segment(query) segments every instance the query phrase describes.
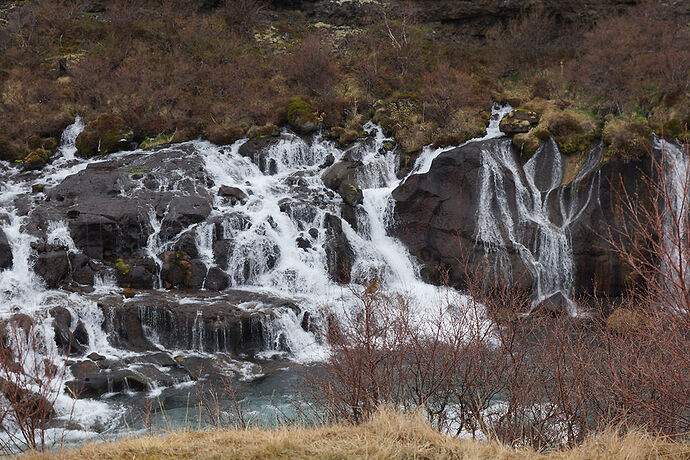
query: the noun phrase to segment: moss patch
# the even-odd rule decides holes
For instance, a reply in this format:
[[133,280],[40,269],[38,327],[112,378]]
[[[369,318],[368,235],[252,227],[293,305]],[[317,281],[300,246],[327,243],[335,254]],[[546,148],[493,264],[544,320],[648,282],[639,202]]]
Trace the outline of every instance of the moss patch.
[[155,147],[169,144],[173,141],[174,137],[174,133],[170,134],[162,134],[156,137],[152,138],[147,137],[143,140],[139,146],[139,148],[144,149],[149,149]]
[[287,121],[296,131],[307,134],[316,130],[320,122],[316,112],[308,102],[299,97],[294,97],[289,100],[287,107]]
[[112,153],[121,149],[124,143],[131,141],[133,137],[133,133],[128,127],[123,119],[111,113],[105,113],[100,115],[97,119],[87,125],[82,133],[77,137],[76,141],[77,155],[84,158],[89,158],[95,155],[100,154]]
[[51,151],[41,147],[32,150],[22,161],[23,167],[26,170],[35,170],[42,169],[46,165],[50,158],[52,153]]
[[651,129],[645,119],[629,118],[618,118],[608,121],[605,126],[603,132],[603,136],[605,144],[604,158],[609,160],[614,159],[626,161],[634,161],[648,154],[651,150],[651,145],[649,139],[651,133]]
[[124,262],[123,258],[118,258],[114,266],[115,268],[120,274],[124,276],[128,275],[131,269],[130,265]]

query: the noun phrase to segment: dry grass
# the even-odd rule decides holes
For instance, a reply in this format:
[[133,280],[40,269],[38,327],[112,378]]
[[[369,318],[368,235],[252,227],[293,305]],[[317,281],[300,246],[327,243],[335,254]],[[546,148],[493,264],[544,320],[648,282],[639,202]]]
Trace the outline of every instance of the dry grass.
[[646,434],[634,433],[622,437],[609,433],[590,439],[578,448],[548,453],[538,453],[532,450],[515,450],[495,442],[483,442],[472,440],[457,440],[445,436],[434,430],[419,417],[402,415],[388,411],[381,411],[367,423],[357,426],[339,426],[308,429],[287,427],[275,430],[251,430],[196,432],[175,432],[165,436],[128,439],[106,444],[89,445],[75,450],[66,450],[49,454],[30,453],[20,457],[25,460],[34,459],[85,459],[169,459],[174,458],[197,459],[224,459],[228,458],[255,459],[306,459],[405,458],[441,459],[455,458],[470,459],[559,459],[567,460],[586,459],[690,459],[690,444],[676,443]]

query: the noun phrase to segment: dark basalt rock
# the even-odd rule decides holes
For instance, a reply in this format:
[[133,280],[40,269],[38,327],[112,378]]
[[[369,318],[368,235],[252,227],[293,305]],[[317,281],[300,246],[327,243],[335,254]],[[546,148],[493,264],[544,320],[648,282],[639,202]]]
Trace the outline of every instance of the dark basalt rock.
[[[492,263],[486,261],[484,246],[476,242],[476,217],[478,209],[483,149],[495,147],[505,139],[471,143],[441,154],[435,159],[429,172],[411,176],[392,193],[395,200],[396,226],[392,230],[425,265],[422,275],[430,282],[440,282],[445,275],[443,271],[448,270],[449,282],[463,286],[466,261],[470,264],[470,270],[484,270]],[[532,283],[532,276],[522,262],[517,249],[507,243],[507,249],[514,279],[518,286],[530,290]],[[515,186],[512,178],[508,175],[504,179],[509,196]]]
[[63,280],[68,277],[70,268],[68,255],[67,251],[60,249],[56,249],[47,247],[46,252],[40,253],[34,265],[35,272],[43,278],[49,288],[55,288],[59,286]]
[[65,307],[55,307],[50,310],[50,313],[53,318],[53,326],[55,342],[59,349],[64,353],[70,355],[79,355],[84,353],[88,346],[88,334],[84,325],[80,320],[72,331],[71,327],[72,317],[70,312]]
[[219,189],[218,195],[227,199],[233,204],[239,203],[243,204],[247,202],[248,197],[246,193],[237,187],[227,186],[223,185]]
[[[226,352],[238,355],[252,355],[260,351],[275,348],[276,339],[269,324],[273,316],[273,310],[279,308],[297,309],[292,302],[277,298],[245,291],[225,291],[220,297],[217,292],[205,291],[194,292],[190,302],[180,302],[180,297],[156,291],[150,291],[125,303],[120,296],[102,298],[99,304],[106,318],[105,329],[111,332],[109,338],[114,346],[136,351],[154,351],[155,347],[145,338],[144,327],[155,333],[159,343],[168,349],[189,350],[208,352]],[[244,304],[243,308],[237,308],[237,304]],[[252,310],[251,304],[258,306]]]
[[13,263],[13,257],[11,247],[6,235],[2,229],[0,229],[0,269],[7,269],[12,267]]
[[334,191],[338,191],[341,185],[356,185],[356,177],[357,169],[364,164],[360,161],[353,161],[345,160],[334,164],[321,174],[321,178],[325,186]]
[[560,292],[558,292],[541,301],[533,310],[531,314],[536,315],[562,316],[568,314],[569,308],[569,300]]
[[205,288],[211,291],[221,291],[227,288],[230,284],[228,277],[223,270],[218,267],[211,267],[206,275],[206,279],[204,282],[204,288]]
[[169,204],[168,211],[163,221],[160,236],[166,241],[190,225],[204,221],[209,215],[211,211],[210,201],[208,196],[177,196],[173,198]]
[[354,253],[347,239],[342,230],[342,221],[338,216],[328,213],[326,215],[324,224],[326,229],[326,241],[323,246],[326,253],[328,271],[332,279],[339,283],[346,284],[350,282],[351,278],[351,268],[354,261]]
[[70,381],[65,384],[70,394],[82,398],[97,398],[107,393],[116,392],[120,392],[125,390],[136,391],[146,391],[151,388],[151,384],[150,380],[141,374],[130,370],[118,370],[112,371],[106,370],[95,373],[90,373],[74,380]]

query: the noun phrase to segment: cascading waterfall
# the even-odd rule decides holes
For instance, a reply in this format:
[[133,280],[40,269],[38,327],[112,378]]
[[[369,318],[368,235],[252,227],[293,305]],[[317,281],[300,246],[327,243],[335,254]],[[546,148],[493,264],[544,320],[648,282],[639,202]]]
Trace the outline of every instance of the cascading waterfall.
[[[682,147],[666,140],[654,137],[654,147],[662,153],[662,166],[664,170],[664,185],[668,187],[670,208],[666,213],[666,225],[663,242],[667,249],[667,254],[662,261],[664,271],[668,274],[669,292],[678,292],[677,286],[687,285],[690,281],[688,256],[690,251],[688,244],[688,217],[690,178],[690,159]],[[683,299],[680,303],[675,300],[675,295],[671,295],[669,301],[670,307],[679,310],[683,308]]]
[[[574,279],[574,264],[569,226],[588,205],[599,182],[591,180],[585,200],[570,199],[566,204],[565,195],[567,188],[562,185],[563,169],[560,152],[552,139],[542,145],[532,157],[522,167],[515,157],[510,145],[510,139],[505,139],[490,149],[484,149],[482,159],[481,184],[478,209],[476,242],[484,248],[487,258],[493,262],[493,275],[512,283],[510,252],[515,252],[534,278],[533,306],[559,292],[567,301],[570,315],[575,315],[578,311],[571,299]],[[599,162],[601,155],[601,146],[595,146],[589,154],[573,183],[578,185]],[[558,194],[558,207],[560,222],[553,218],[549,205],[552,194]],[[538,170],[538,165],[550,166],[550,170]]]
[[[392,192],[402,181],[398,176],[398,155],[383,145],[394,140],[385,136],[381,128],[369,122],[364,128],[369,136],[345,150],[318,135],[308,140],[286,131],[268,145],[252,151],[246,138],[228,146],[217,146],[203,140],[147,151],[118,152],[105,158],[76,159],[74,142],[83,125],[79,119],[64,132],[62,142],[52,163],[26,181],[7,171],[11,180],[0,186],[0,223],[12,247],[14,266],[0,273],[0,297],[6,318],[18,309],[36,316],[48,334],[45,339],[55,350],[49,311],[54,306],[66,307],[72,316],[72,331],[80,320],[88,332],[87,352],[96,351],[111,360],[130,358],[136,354],[111,345],[119,327],[114,309],[100,308],[94,299],[120,294],[115,271],[107,267],[95,275],[92,295],[48,289],[34,271],[31,244],[40,241],[66,250],[69,255],[83,255],[70,234],[70,225],[62,220],[49,220],[45,235],[28,232],[28,212],[19,213],[17,201],[20,196],[30,196],[32,184],[54,187],[90,167],[125,162],[127,177],[138,175],[137,181],[117,181],[116,197],[140,200],[141,219],[137,225],[148,232],[139,250],[156,265],[154,291],[165,300],[161,275],[164,252],[175,250],[188,234],[206,273],[223,271],[231,289],[256,294],[258,301],[236,306],[248,315],[257,315],[237,324],[240,336],[262,336],[263,357],[279,354],[301,363],[325,359],[329,350],[312,331],[328,311],[338,315],[357,305],[355,293],[376,278],[384,291],[408,295],[414,312],[421,319],[437,313],[451,295],[459,303],[465,299],[453,290],[424,283],[420,276],[420,266],[403,244],[387,232],[395,222]],[[508,139],[500,150],[486,153],[480,206],[478,242],[498,253],[503,250],[505,233],[535,271],[540,298],[558,290],[566,291],[572,275],[572,260],[567,232],[567,220],[575,214],[573,210],[562,205],[563,225],[550,222],[545,203],[561,182],[555,170],[548,191],[536,189],[530,162],[523,169],[508,155]],[[187,324],[177,324],[194,353],[205,355],[230,348],[227,329],[209,329],[204,308],[223,301],[222,294],[210,296],[201,291],[173,295],[178,306],[193,306],[197,314],[186,317]],[[362,191],[362,203],[354,207],[354,216],[341,218],[342,199],[324,186],[320,176],[328,164],[346,159],[358,164],[354,179]],[[334,216],[342,223],[342,232],[352,252],[352,284],[344,286],[333,281],[325,247],[329,237],[328,221]],[[211,213],[201,221],[187,221],[175,227],[175,199],[190,196],[208,196]],[[155,332],[158,324],[171,321],[163,311],[140,305],[136,310],[146,337],[162,351],[164,338]],[[112,420],[123,407],[87,399],[82,405],[85,428],[90,426],[88,417]],[[447,149],[425,148],[407,177],[428,172],[434,159]],[[511,174],[517,185],[518,215],[511,215],[507,190],[500,185],[504,174]],[[500,137],[499,121],[511,108],[495,106],[484,140]],[[532,244],[519,242],[522,226],[537,225],[540,237]],[[291,307],[263,305],[261,298],[266,295],[289,300]],[[221,187],[229,188],[238,196],[231,200],[221,194]],[[152,382],[153,394],[160,395],[162,385]],[[135,299],[122,301],[124,305],[150,294],[137,292]],[[142,201],[151,194],[161,197],[151,203]],[[246,375],[252,367],[236,364]],[[60,407],[66,407],[70,399],[60,400]],[[220,316],[212,321],[222,323]]]

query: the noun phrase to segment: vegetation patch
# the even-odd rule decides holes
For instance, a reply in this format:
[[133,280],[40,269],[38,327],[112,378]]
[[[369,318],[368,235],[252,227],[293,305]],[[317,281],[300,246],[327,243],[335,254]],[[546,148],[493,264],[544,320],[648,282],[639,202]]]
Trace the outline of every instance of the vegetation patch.
[[79,135],[76,140],[77,155],[84,158],[89,158],[95,155],[111,153],[116,152],[133,139],[133,132],[127,125],[123,119],[111,113],[105,113],[100,115],[97,119],[89,123]]
[[625,118],[616,118],[611,120],[606,123],[603,131],[603,138],[605,143],[604,158],[611,160],[616,159],[626,161],[633,161],[641,158],[647,155],[651,152],[651,146],[649,138],[651,134],[651,129],[645,119],[637,118],[627,117]]
[[320,122],[316,112],[308,102],[299,97],[294,97],[289,100],[287,107],[287,121],[295,130],[303,134],[307,134],[316,130]]

